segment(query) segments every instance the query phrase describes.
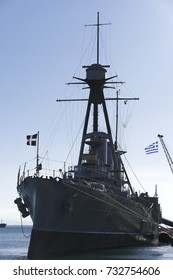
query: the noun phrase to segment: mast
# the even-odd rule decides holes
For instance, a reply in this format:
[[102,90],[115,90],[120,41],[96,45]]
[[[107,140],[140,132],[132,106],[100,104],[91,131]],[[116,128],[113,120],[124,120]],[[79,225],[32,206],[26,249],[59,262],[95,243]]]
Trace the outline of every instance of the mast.
[[99,12],[97,12],[97,64],[99,64]]
[[[95,24],[88,24],[84,26],[96,26],[97,28],[97,44],[96,53],[97,51],[96,55],[97,61],[96,59],[97,63],[98,64],[99,64],[100,52],[100,45],[99,40],[100,42],[99,38],[100,26],[103,25],[110,25],[110,23],[100,23],[99,16],[99,12],[97,12],[97,23]],[[87,67],[85,66],[84,66],[85,68]]]
[[[113,141],[110,122],[109,121],[108,112],[106,104],[106,100],[116,100],[116,141],[117,143],[118,125],[118,100],[137,100],[140,98],[119,98],[117,90],[115,98],[105,98],[104,93],[104,88],[110,88],[115,89],[111,84],[123,84],[123,82],[112,80],[117,77],[117,75],[106,78],[106,68],[111,67],[108,65],[100,65],[100,57],[99,34],[101,25],[110,24],[108,23],[100,24],[99,19],[99,13],[97,13],[97,24],[91,24],[88,26],[96,26],[97,30],[97,34],[96,63],[82,67],[86,69],[86,78],[72,77],[78,80],[77,82],[69,83],[67,84],[84,84],[89,86],[85,87],[90,90],[88,99],[71,99],[57,100],[58,102],[63,101],[88,101],[83,130],[81,143],[78,161],[78,165],[74,168],[74,179],[83,178],[91,180],[95,179],[101,181],[105,180],[113,184],[115,188],[121,191],[121,185],[127,183],[130,187],[130,183],[128,177],[121,159],[121,155],[125,152],[119,151]],[[99,111],[102,106],[104,120],[106,129],[103,131],[99,131]],[[89,133],[89,126],[90,114],[92,114],[92,131]],[[125,174],[126,180],[122,179],[122,174]]]
[[116,94],[116,124],[115,139],[115,149],[117,149],[117,144],[118,138],[117,140],[118,136],[118,116],[119,118],[118,109],[118,100],[119,102],[118,95],[119,91],[117,89]]

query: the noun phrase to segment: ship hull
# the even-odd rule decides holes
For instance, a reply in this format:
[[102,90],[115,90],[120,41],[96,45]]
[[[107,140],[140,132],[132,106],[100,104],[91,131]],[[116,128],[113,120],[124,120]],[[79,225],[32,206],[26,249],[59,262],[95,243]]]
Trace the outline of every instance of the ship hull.
[[144,207],[128,198],[112,193],[98,191],[87,187],[80,182],[64,181],[58,181],[55,179],[45,179],[37,178],[27,178],[18,186],[18,190],[28,210],[33,221],[33,226],[28,253],[28,259],[51,259],[65,255],[101,249],[108,249],[123,246],[127,246],[141,244],[145,244],[157,241],[158,231],[157,223],[152,223],[148,218],[147,212]]
[[0,226],[0,228],[5,228],[6,226],[6,224],[5,223],[1,223]]
[[99,250],[109,249],[118,247],[135,246],[142,244],[147,244],[157,241],[150,237],[152,236],[145,237],[140,235],[136,233],[93,233],[81,232],[77,233],[71,232],[58,232],[44,231],[32,230],[32,232],[28,254],[28,259],[47,259],[70,258],[74,258],[75,254],[78,258],[78,254],[91,252]]

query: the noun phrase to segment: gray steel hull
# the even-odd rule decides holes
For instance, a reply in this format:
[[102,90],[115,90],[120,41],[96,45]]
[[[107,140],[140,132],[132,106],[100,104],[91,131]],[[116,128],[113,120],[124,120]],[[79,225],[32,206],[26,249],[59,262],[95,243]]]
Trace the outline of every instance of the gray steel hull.
[[47,259],[68,254],[93,250],[111,248],[119,246],[125,246],[148,243],[157,240],[158,232],[158,228],[157,224],[148,219],[148,212],[140,204],[125,197],[117,195],[113,193],[101,192],[87,187],[79,183],[75,183],[70,181],[57,181],[54,179],[36,178],[27,178],[18,186],[18,190],[29,211],[31,217],[33,221],[33,226],[28,255],[28,259]]

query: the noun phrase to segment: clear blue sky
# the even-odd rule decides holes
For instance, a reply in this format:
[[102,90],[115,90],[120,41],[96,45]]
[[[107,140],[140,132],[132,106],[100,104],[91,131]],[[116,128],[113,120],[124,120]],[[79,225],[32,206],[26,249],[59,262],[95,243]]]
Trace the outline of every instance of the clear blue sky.
[[[0,122],[1,133],[0,148],[1,161],[0,176],[0,217],[9,223],[20,223],[20,217],[13,200],[17,197],[16,186],[18,167],[35,156],[35,148],[26,146],[26,135],[40,131],[40,152],[44,155],[48,149],[51,158],[58,159],[61,163],[66,159],[76,134],[83,120],[85,105],[81,104],[80,109],[76,109],[76,105],[55,103],[57,98],[82,97],[87,97],[87,91],[82,91],[77,87],[67,87],[65,83],[71,81],[73,74],[85,78],[85,72],[80,66],[95,62],[85,55],[85,50],[89,44],[87,40],[94,29],[84,27],[85,24],[94,23],[96,19],[96,13],[100,11],[100,21],[105,22],[110,22],[111,26],[105,26],[102,30],[108,56],[101,62],[111,64],[111,71],[108,75],[118,74],[119,78],[127,83],[121,89],[121,96],[139,97],[140,101],[129,103],[121,108],[123,112],[120,119],[120,129],[119,140],[124,149],[128,149],[127,158],[141,183],[150,195],[154,195],[155,183],[157,185],[164,216],[173,220],[172,208],[173,188],[173,175],[170,170],[161,146],[159,148],[159,153],[146,156],[144,152],[145,147],[157,140],[157,133],[163,134],[170,153],[173,157],[172,139],[173,99],[173,4],[172,0],[67,0],[0,0],[0,111],[1,115]],[[74,153],[67,159],[74,164],[77,157],[73,157],[78,151],[80,140],[80,136],[74,146]],[[141,189],[132,177],[132,182],[136,188]],[[64,133],[60,132],[64,127],[66,128]],[[28,217],[25,223],[31,223]]]

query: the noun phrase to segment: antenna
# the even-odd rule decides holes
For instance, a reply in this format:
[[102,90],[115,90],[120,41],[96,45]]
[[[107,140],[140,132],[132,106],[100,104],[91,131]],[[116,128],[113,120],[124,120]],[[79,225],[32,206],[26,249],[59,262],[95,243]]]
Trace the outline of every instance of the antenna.
[[97,12],[97,23],[95,24],[89,24],[84,26],[96,26],[97,28],[97,64],[99,64],[99,50],[100,52],[99,45],[99,34],[100,26],[103,25],[109,25],[112,23],[104,23],[100,24],[99,17],[99,12]]

